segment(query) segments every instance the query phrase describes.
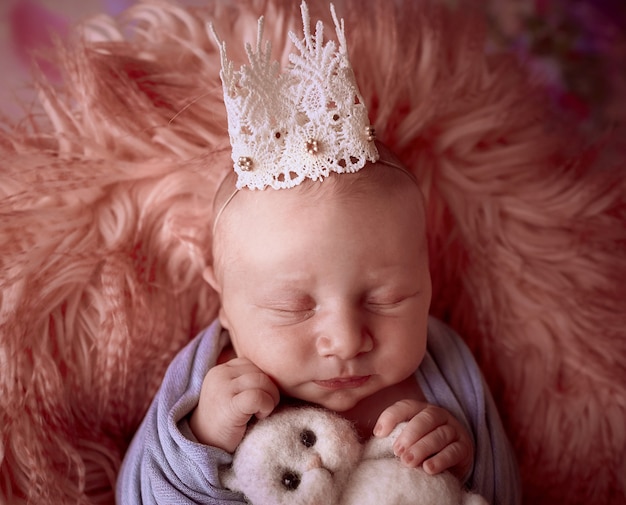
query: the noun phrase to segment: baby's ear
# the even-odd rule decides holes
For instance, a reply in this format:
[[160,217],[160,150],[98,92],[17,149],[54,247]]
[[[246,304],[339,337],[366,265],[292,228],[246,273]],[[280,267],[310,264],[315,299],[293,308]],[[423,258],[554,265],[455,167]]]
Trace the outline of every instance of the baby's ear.
[[218,282],[213,265],[210,265],[204,268],[203,274],[203,278],[219,295],[221,292],[221,287]]
[[[221,299],[221,286],[216,276],[214,267],[210,265],[204,268],[203,274],[203,278],[217,293]],[[220,306],[218,317],[223,328],[230,329],[229,323],[225,313],[224,312],[222,303]]]

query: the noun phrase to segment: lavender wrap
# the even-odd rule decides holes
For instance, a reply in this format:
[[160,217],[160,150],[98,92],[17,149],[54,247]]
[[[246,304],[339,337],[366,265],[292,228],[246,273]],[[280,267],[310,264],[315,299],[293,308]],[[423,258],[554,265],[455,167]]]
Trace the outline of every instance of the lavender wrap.
[[[156,504],[208,504],[213,505],[233,503],[244,504],[240,495],[221,487],[218,474],[219,466],[231,463],[231,455],[222,450],[197,443],[188,425],[188,415],[197,404],[205,373],[216,363],[218,355],[228,340],[228,334],[215,322],[202,332],[179,353],[168,368],[162,384],[133,440],[127,452],[118,478],[116,500],[121,505]],[[465,344],[452,330],[432,317],[429,321],[428,352],[416,374],[420,387],[429,402],[447,408],[464,424],[474,438],[476,450],[475,462],[466,482],[467,487],[481,494],[493,505],[518,505],[522,500],[517,466],[494,403],[475,361]]]

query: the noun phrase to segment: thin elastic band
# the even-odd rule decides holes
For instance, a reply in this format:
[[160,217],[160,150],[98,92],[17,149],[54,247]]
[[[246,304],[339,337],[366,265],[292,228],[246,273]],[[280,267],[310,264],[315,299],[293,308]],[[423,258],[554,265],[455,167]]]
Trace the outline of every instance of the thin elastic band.
[[212,230],[212,236],[215,236],[215,232],[218,221],[226,207],[240,190],[239,189],[235,189],[221,206],[215,217]]

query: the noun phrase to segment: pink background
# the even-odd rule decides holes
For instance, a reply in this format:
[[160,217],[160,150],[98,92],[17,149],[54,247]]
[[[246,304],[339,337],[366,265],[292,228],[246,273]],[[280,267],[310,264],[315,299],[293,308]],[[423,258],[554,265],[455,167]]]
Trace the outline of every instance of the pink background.
[[[585,130],[601,130],[608,125],[626,125],[626,0],[482,0],[489,24],[490,48],[497,50],[503,49],[515,51],[528,65],[531,72],[544,83],[556,107]],[[88,16],[100,13],[116,15],[137,0],[0,0],[0,110],[5,116],[14,119],[22,116],[23,110],[18,104],[19,100],[28,102],[33,93],[29,86],[30,58],[31,50],[51,47],[51,33],[63,36],[70,25]],[[204,0],[177,0],[181,3],[201,5]],[[50,77],[55,78],[54,69],[44,65],[43,69]],[[439,0],[445,3],[454,3],[462,0]]]

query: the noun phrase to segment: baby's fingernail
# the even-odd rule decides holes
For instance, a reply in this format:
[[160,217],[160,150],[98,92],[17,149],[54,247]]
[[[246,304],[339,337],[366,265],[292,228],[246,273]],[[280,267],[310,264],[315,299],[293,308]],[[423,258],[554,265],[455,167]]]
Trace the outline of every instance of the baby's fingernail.
[[377,424],[374,428],[373,430],[373,434],[376,436],[380,436],[380,435],[382,432],[382,426],[381,426]]
[[405,448],[402,446],[394,445],[394,454],[398,457],[399,457],[405,452]]

